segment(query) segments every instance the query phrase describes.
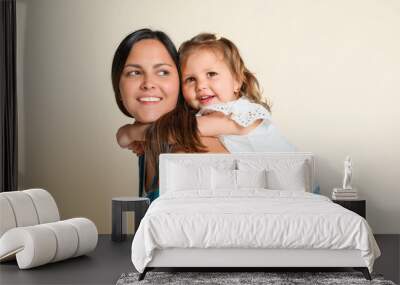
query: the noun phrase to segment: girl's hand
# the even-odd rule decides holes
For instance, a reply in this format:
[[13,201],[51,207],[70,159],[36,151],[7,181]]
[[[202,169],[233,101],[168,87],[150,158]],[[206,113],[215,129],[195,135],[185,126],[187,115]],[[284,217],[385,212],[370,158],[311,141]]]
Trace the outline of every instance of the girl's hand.
[[117,141],[121,148],[129,148],[130,145],[135,141],[144,141],[145,139],[145,132],[149,124],[145,124],[137,122],[133,123],[135,124],[127,124],[119,128],[116,134],[116,137]]
[[139,155],[143,155],[144,153],[144,142],[136,141],[135,141],[129,145],[128,148],[129,149],[134,153],[138,155],[139,157]]
[[126,124],[119,128],[116,134],[116,138],[117,142],[121,148],[127,148],[131,142],[128,135],[127,129],[129,128],[130,124]]

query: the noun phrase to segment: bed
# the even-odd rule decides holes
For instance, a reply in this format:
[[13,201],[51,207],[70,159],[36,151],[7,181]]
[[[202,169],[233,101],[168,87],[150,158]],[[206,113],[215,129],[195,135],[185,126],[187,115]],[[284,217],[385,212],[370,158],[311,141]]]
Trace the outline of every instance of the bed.
[[369,226],[365,219],[333,202],[325,196],[312,193],[315,186],[315,165],[312,153],[243,153],[239,154],[164,154],[160,156],[160,197],[152,203],[136,232],[132,245],[132,263],[141,274],[138,279],[143,279],[147,271],[159,267],[232,267],[236,268],[273,267],[351,267],[362,271],[366,279],[370,279],[374,261],[379,256],[380,252]]

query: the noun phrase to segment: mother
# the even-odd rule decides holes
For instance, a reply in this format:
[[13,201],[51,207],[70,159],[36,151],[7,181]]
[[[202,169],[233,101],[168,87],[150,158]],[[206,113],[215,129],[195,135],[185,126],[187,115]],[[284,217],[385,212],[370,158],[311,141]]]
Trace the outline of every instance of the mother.
[[[135,125],[143,125],[143,131],[151,123],[161,118],[164,128],[173,128],[172,132],[165,132],[174,135],[172,139],[175,143],[173,148],[165,141],[155,140],[162,144],[171,151],[197,152],[201,151],[214,152],[227,152],[216,138],[206,137],[199,137],[195,118],[192,109],[186,105],[180,89],[180,75],[178,53],[172,41],[164,32],[147,29],[142,29],[134,32],[125,37],[116,50],[112,65],[112,83],[117,104],[122,113],[131,118],[135,119],[135,123],[122,126],[117,134],[117,139],[119,133]],[[146,162],[145,155],[139,155],[139,196],[146,196],[153,200],[158,197],[158,178],[155,165]],[[186,146],[181,150],[179,146]]]

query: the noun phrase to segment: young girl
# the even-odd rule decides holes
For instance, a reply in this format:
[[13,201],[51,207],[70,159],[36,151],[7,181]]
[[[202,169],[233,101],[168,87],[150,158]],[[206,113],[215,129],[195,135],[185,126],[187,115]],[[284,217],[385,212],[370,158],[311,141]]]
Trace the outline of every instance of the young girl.
[[183,94],[187,103],[195,109],[200,110],[197,114],[197,125],[202,136],[218,136],[221,141],[230,153],[242,152],[291,152],[296,150],[278,131],[271,121],[269,105],[262,101],[257,79],[245,66],[237,48],[232,42],[225,38],[219,38],[212,34],[203,33],[182,44],[179,50],[180,62],[182,77],[181,81]]
[[[227,150],[232,153],[243,152],[292,152],[296,149],[281,135],[271,121],[270,108],[262,99],[257,79],[245,66],[237,48],[232,42],[225,38],[217,38],[214,34],[203,34],[198,35],[182,44],[179,50],[179,57],[182,76],[181,81],[183,94],[187,103],[194,109],[197,116],[197,121],[186,123],[191,129],[196,128],[196,123],[201,137],[214,136],[218,137]],[[176,121],[171,118],[161,118],[150,126],[144,135],[145,128],[138,126],[132,126],[122,131],[117,139],[121,147],[128,147],[134,141],[141,141],[146,140],[145,148],[147,157],[152,161],[152,165],[156,167],[159,153],[177,151],[186,152],[186,142],[182,139],[177,138],[176,133],[183,131],[177,128]],[[166,145],[177,145],[177,148],[162,147],[163,142]]]

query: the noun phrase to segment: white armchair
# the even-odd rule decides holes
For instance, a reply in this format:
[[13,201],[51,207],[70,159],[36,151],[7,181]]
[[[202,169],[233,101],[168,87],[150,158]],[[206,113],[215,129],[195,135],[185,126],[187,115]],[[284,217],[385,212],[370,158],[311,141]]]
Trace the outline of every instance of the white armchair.
[[18,265],[20,269],[26,269],[61,260],[82,255],[94,250],[97,244],[98,236],[97,228],[93,222],[85,218],[76,218],[60,221],[59,211],[54,199],[47,190],[39,189],[28,189],[30,190],[6,192],[0,193],[0,262],[16,258]]

